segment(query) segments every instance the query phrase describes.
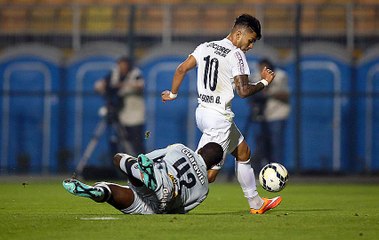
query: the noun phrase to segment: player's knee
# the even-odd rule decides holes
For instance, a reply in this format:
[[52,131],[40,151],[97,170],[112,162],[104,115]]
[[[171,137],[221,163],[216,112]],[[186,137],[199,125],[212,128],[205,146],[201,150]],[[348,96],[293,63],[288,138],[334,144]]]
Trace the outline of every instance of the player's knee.
[[249,160],[250,159],[251,151],[249,147],[245,141],[243,141],[232,153],[236,160],[240,162],[245,162]]
[[131,168],[134,163],[136,163],[137,159],[134,157],[130,155],[123,153],[118,153],[114,155],[113,160],[114,165],[122,171],[127,174],[132,174]]

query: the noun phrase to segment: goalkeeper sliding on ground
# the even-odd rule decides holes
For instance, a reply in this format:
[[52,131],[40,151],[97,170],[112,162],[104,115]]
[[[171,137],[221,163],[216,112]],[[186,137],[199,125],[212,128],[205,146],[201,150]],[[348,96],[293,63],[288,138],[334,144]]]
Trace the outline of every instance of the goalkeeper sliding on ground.
[[106,202],[122,212],[126,214],[154,214],[177,213],[185,213],[191,210],[204,201],[208,193],[208,185],[207,170],[220,162],[223,157],[223,149],[219,144],[211,142],[205,145],[196,152],[181,144],[175,144],[163,149],[156,150],[145,155],[141,154],[136,158],[127,154],[119,153],[114,156],[113,160],[115,165],[120,168],[123,173],[125,173],[129,181],[129,186],[122,186],[114,183],[102,182],[96,183],[93,187],[83,183],[76,179],[67,179],[63,181],[63,187],[70,193],[77,196],[89,198],[97,202]]

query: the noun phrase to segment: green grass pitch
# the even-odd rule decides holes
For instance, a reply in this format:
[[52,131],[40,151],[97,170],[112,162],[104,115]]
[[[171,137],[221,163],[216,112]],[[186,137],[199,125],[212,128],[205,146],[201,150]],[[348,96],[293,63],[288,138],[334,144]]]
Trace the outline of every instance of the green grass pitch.
[[[248,207],[238,183],[215,183],[211,185],[209,195],[205,202],[187,215],[123,215],[109,205],[95,203],[88,199],[76,197],[65,192],[59,180],[50,180],[45,182],[37,181],[30,181],[26,184],[21,181],[7,182],[0,183],[0,239],[80,239],[84,240],[101,239],[109,240],[114,239],[230,239],[345,239],[378,239],[379,233],[379,184],[313,183],[289,182],[288,186],[279,194],[283,196],[283,202],[275,209],[270,211],[263,215],[248,215]],[[270,197],[277,195],[266,192],[259,187],[260,195]]]

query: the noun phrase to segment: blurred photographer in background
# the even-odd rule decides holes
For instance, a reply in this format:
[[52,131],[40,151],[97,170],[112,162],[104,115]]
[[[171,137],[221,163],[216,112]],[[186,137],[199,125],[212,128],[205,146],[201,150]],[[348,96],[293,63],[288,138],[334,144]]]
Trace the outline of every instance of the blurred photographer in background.
[[[274,162],[283,163],[284,156],[285,136],[285,132],[287,121],[290,111],[289,99],[288,76],[284,71],[275,67],[270,60],[266,59],[259,60],[259,69],[261,70],[265,67],[272,69],[276,74],[275,80],[270,85],[270,86],[259,93],[250,98],[251,104],[251,112],[248,123],[252,121],[257,128],[255,137],[255,141],[257,146],[254,154],[258,161],[254,161],[255,163],[260,164],[260,167],[270,162]],[[250,81],[260,80],[260,76],[255,76]]]
[[106,103],[106,116],[109,124],[120,124],[125,133],[117,133],[115,139],[111,140],[113,146],[111,150],[113,155],[114,154],[121,151],[119,145],[121,142],[118,136],[123,136],[133,149],[131,149],[131,154],[136,154],[141,152],[145,152],[144,141],[145,108],[143,92],[144,86],[144,79],[141,70],[133,65],[132,61],[127,57],[121,57],[117,62],[117,67],[113,69],[110,73],[103,78],[95,82],[94,88],[96,92],[104,96]]

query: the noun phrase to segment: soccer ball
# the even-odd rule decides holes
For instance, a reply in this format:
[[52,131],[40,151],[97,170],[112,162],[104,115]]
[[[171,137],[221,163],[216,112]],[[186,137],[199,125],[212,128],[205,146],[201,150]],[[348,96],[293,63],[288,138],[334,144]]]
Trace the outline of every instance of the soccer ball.
[[285,187],[288,180],[288,172],[286,168],[282,165],[278,163],[270,163],[268,164],[262,168],[259,174],[259,181],[262,187],[266,190],[270,192],[277,192],[281,191]]

